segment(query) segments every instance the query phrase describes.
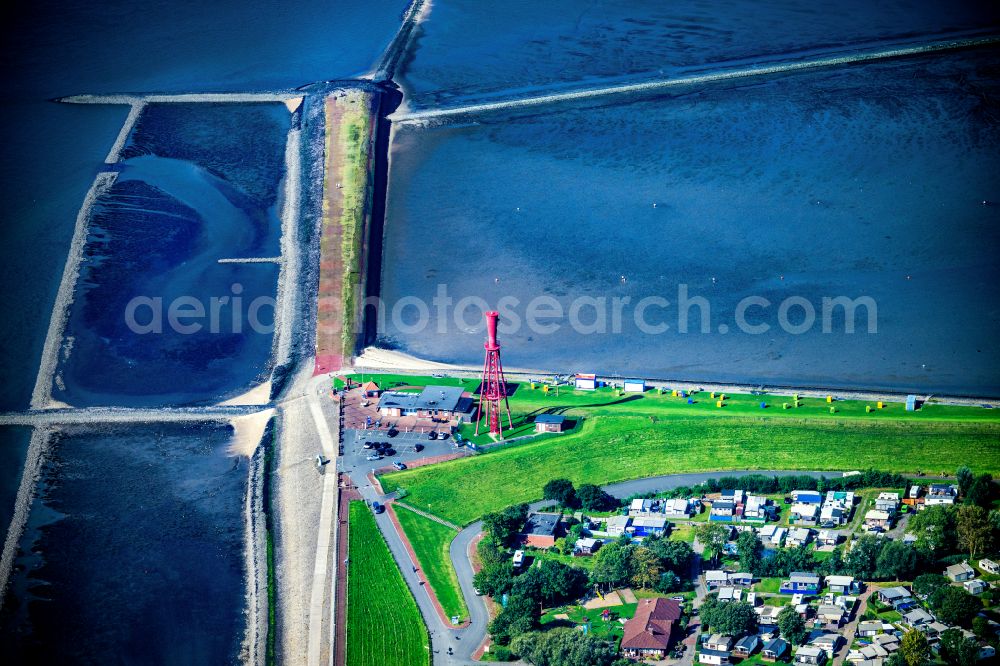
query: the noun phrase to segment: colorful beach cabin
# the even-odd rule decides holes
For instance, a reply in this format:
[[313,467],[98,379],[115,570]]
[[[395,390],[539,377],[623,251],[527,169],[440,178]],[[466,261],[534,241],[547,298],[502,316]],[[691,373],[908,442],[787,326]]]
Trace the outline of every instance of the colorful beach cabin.
[[589,391],[596,390],[597,386],[596,374],[578,373],[575,377],[575,389],[580,390],[587,390]]
[[779,592],[782,594],[794,594],[817,595],[820,589],[820,576],[815,574],[804,572],[791,572],[788,580],[782,581]]

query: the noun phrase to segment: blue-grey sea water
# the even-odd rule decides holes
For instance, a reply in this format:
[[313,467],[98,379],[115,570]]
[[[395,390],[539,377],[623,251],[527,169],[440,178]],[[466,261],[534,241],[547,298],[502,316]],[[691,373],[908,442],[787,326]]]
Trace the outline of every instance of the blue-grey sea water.
[[[613,97],[397,127],[387,205],[382,342],[426,358],[474,364],[482,359],[482,335],[472,307],[463,323],[431,304],[441,284],[454,300],[478,295],[495,308],[502,296],[518,298],[521,327],[502,332],[508,366],[676,379],[1000,395],[1000,353],[991,341],[1000,327],[1000,301],[991,286],[1000,276],[996,253],[1000,244],[1000,50],[985,48],[681,89],[659,96]],[[713,64],[745,63],[924,39],[976,27],[997,30],[997,9],[972,2],[946,8],[927,2],[847,3],[839,10],[801,3],[688,3],[670,5],[621,3],[553,7],[517,2],[496,16],[501,25],[485,27],[483,7],[449,4],[427,22],[404,75],[414,109],[507,97],[516,80],[524,84],[513,96],[594,82],[592,75],[637,81],[676,71],[711,71]],[[619,334],[581,334],[572,328],[567,311],[579,297],[607,299],[607,330],[613,331],[612,298],[628,299]],[[872,298],[878,316],[870,334],[866,309],[859,312],[855,334],[846,334],[842,311],[831,309],[831,334],[822,330],[822,298]],[[525,327],[526,304],[539,295],[556,297],[564,310],[555,333]],[[692,324],[681,334],[679,286],[710,303],[709,327],[701,334],[699,308],[688,309]],[[767,333],[747,335],[735,323],[736,307],[744,297],[766,298],[770,308],[749,308],[747,324],[768,324]],[[646,333],[635,324],[635,306],[645,297],[666,297],[671,307],[647,309],[645,323],[672,325],[666,333]],[[803,333],[794,332],[807,313],[793,306],[786,331],[778,318],[780,304],[790,297],[809,301],[817,320]],[[417,307],[391,311],[407,295],[429,304],[424,328]],[[585,303],[578,319],[586,326],[597,317]]]
[[162,425],[158,426],[123,426],[97,431],[70,429],[59,435],[44,466],[0,622],[5,664],[217,664],[236,663],[244,628],[243,496],[247,481],[246,460],[226,454],[230,430],[221,426]]
[[[406,2],[210,2],[143,0],[85,2],[44,0],[5,7],[0,25],[3,80],[0,128],[4,157],[0,162],[0,290],[5,308],[0,316],[0,411],[27,408],[78,211],[127,114],[128,107],[57,104],[52,99],[77,93],[248,91],[288,89],[321,80],[352,77],[368,71],[397,30]],[[246,462],[225,453],[229,430],[199,427],[72,431],[61,438],[44,470],[0,624],[1,662],[17,664],[221,664],[234,662],[245,631],[242,500],[247,477]],[[121,343],[123,298],[157,288],[167,296],[191,290],[225,296],[237,280],[249,294],[274,293],[275,266],[217,266],[214,259],[236,251],[271,256],[278,254],[273,205],[289,114],[282,106],[261,111],[148,107],[114,190],[99,205],[87,252],[90,259],[69,323],[79,344],[59,368],[64,387],[57,397],[79,404],[160,404],[202,401],[231,394],[256,378],[268,363],[270,336],[222,336]],[[26,429],[0,429],[0,520],[7,531],[30,434]]]

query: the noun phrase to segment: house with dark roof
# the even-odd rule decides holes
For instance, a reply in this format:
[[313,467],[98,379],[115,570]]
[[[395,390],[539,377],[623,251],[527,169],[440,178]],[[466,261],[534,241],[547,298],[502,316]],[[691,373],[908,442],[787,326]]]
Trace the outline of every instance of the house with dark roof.
[[530,513],[519,535],[522,543],[527,546],[538,548],[548,548],[554,545],[557,534],[560,516],[556,514],[538,513]]
[[620,648],[625,657],[642,659],[649,658],[662,659],[667,656],[672,642],[675,623],[679,621],[682,612],[680,604],[672,599],[657,598],[640,600],[633,617],[625,623]]
[[744,658],[751,656],[757,649],[760,646],[761,642],[758,636],[754,634],[743,637],[737,642],[733,649],[733,655]]
[[393,417],[414,416],[422,418],[462,419],[471,411],[472,397],[466,395],[461,387],[443,386],[426,386],[420,393],[397,391],[387,391],[381,394],[377,410],[384,416]]
[[534,418],[535,430],[536,433],[554,432],[562,432],[565,424],[565,416],[556,414],[539,414]]
[[775,638],[764,644],[761,653],[761,660],[768,662],[774,662],[782,658],[787,654],[789,646],[787,642],[780,638]]

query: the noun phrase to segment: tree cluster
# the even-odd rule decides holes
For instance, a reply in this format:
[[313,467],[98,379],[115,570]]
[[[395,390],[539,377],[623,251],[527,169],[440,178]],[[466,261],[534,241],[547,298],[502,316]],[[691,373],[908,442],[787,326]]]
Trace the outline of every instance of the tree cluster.
[[594,557],[594,566],[590,575],[591,581],[595,584],[609,588],[627,584],[642,588],[655,589],[662,592],[672,592],[681,589],[690,567],[693,550],[687,542],[673,541],[657,536],[645,538],[642,545],[632,544],[627,537],[603,546]]
[[528,663],[537,666],[617,666],[624,660],[618,660],[614,643],[597,637],[591,634],[586,634],[567,628],[559,628],[544,632],[529,632],[516,637],[511,643],[511,650]]

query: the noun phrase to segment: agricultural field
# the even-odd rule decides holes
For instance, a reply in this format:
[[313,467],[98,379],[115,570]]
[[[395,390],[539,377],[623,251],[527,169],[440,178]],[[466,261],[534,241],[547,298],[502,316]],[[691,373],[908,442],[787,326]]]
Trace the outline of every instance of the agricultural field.
[[383,475],[382,486],[389,492],[401,487],[408,491],[407,503],[458,524],[468,524],[487,512],[519,502],[539,499],[543,485],[550,479],[563,477],[579,483],[603,484],[637,478],[687,472],[751,469],[822,470],[839,471],[872,468],[887,471],[951,474],[958,465],[969,462],[978,472],[1000,473],[1000,424],[990,411],[982,410],[983,420],[908,420],[901,418],[804,418],[732,416],[736,411],[717,410],[700,415],[678,413],[661,418],[602,414],[586,417],[580,428],[570,434],[509,446],[447,463]]
[[448,617],[458,616],[463,620],[468,617],[468,611],[449,554],[449,547],[457,532],[451,528],[426,518],[397,503],[394,506],[395,513],[417,557],[418,563]]
[[395,563],[368,507],[361,501],[350,501],[349,562],[347,602],[346,659],[347,666],[382,666],[386,664],[398,664],[402,666],[425,666],[431,662],[428,634],[413,597]]

